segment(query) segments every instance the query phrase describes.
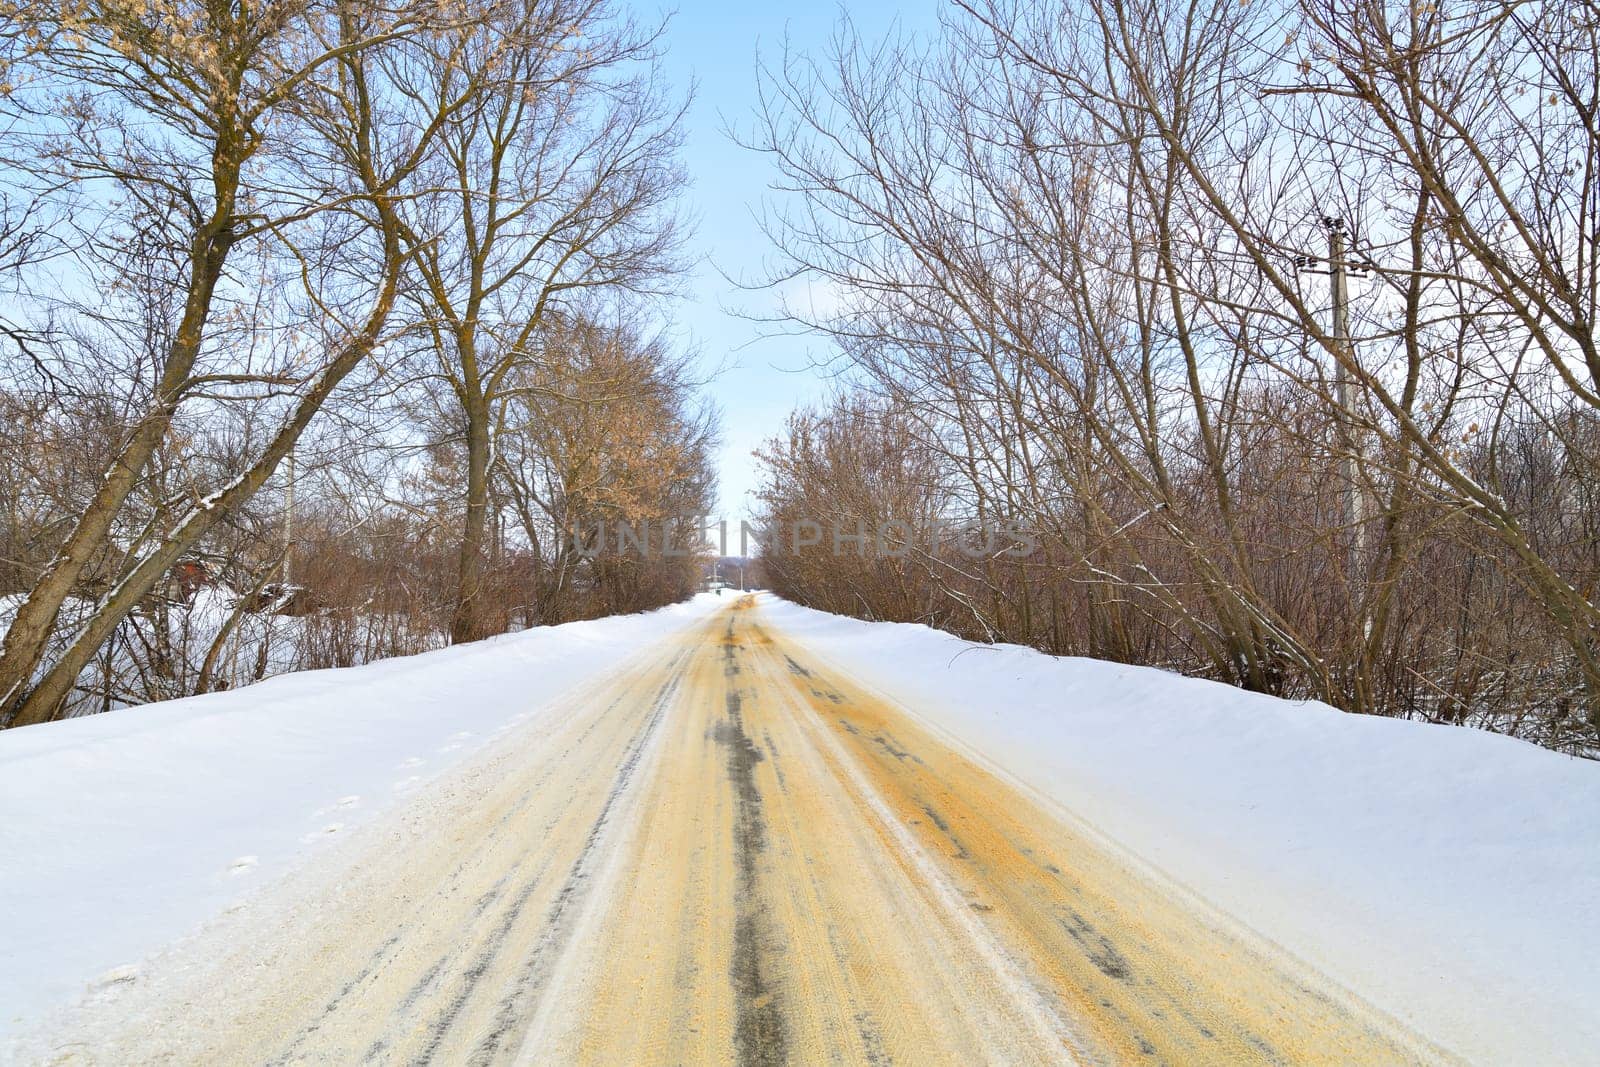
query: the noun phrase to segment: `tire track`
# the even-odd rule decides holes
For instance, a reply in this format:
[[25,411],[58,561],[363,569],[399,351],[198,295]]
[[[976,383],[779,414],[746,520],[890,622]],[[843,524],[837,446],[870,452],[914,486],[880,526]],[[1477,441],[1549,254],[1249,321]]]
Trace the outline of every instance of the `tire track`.
[[508,1038],[536,1009],[555,961],[568,949],[574,923],[571,917],[583,907],[594,870],[613,829],[613,815],[623,797],[633,788],[639,767],[682,683],[686,653],[680,653],[668,669],[669,676],[656,693],[648,719],[632,743],[580,851],[547,912],[543,932],[529,954],[513,987],[502,996],[494,1016],[494,1027],[474,1048],[469,1061],[475,1065],[492,1064],[500,1053]]

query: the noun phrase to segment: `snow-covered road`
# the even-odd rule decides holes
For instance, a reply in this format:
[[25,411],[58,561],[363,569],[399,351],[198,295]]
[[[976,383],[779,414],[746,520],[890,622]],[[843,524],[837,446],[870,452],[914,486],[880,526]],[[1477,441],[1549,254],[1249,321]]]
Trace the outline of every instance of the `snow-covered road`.
[[[870,663],[871,635],[897,630],[818,617],[780,603],[704,598],[682,609],[420,657],[390,700],[432,700],[424,678],[505,670],[469,709],[488,740],[452,748],[451,765],[422,782],[395,753],[416,748],[418,725],[395,706],[393,735],[374,733],[379,763],[409,785],[383,804],[351,803],[344,823],[291,866],[282,855],[245,865],[286,868],[227,908],[189,892],[165,921],[207,920],[181,940],[158,924],[144,934],[148,957],[117,969],[75,962],[91,988],[72,1004],[11,1015],[12,1055],[23,1062],[531,1062],[1339,1062],[1504,1062],[1525,1017],[1469,1033],[1404,982],[1383,982],[1227,891],[1196,893],[1206,880],[1132,831],[1139,855],[1127,851],[1117,816],[1082,822],[1022,755],[964,729],[948,700],[895,701],[892,665]],[[45,914],[10,963],[47,972],[51,941],[73,950],[97,930],[51,926],[34,878],[17,868],[1,891]],[[550,675],[550,659],[528,652],[535,641],[560,643],[573,690],[514,713],[517,676]],[[1582,1021],[1572,1031],[1525,1032],[1526,1062],[1582,1061]],[[306,754],[279,761],[285,776],[359,772],[333,735],[323,764]],[[903,670],[945,637],[909,628],[898,633]],[[125,913],[143,914],[160,879],[135,878]],[[1026,713],[1015,683],[975,700]],[[62,762],[39,729],[33,759],[46,768]],[[268,810],[254,831],[268,840],[285,832]],[[116,898],[92,884],[79,893],[104,910]],[[1560,964],[1558,946],[1523,942],[1527,951]],[[394,678],[381,666],[345,677]]]

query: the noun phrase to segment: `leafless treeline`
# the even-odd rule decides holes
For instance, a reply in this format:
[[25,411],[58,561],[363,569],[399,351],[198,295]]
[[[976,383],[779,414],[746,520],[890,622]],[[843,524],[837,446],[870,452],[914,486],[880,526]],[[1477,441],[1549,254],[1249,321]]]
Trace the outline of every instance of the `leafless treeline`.
[[[1041,532],[1040,550],[1027,558],[913,551],[906,559],[841,560],[820,549],[766,561],[779,590],[833,610],[926,621],[978,637],[1194,671],[1267,692],[1317,697],[1357,711],[1481,725],[1582,752],[1600,743],[1600,510],[1600,355],[1595,328],[1600,257],[1600,7],[1592,2],[1280,0],[1195,5],[1156,0],[957,0],[937,41],[861,42],[846,27],[828,64],[787,57],[769,70],[754,143],[779,161],[788,191],[770,230],[809,292],[831,294],[829,313],[792,315],[832,334],[863,394],[797,418],[766,450],[768,508],[776,518],[832,509],[840,515],[954,514],[977,522],[1020,521]],[[1332,311],[1334,237],[1346,244],[1348,334]]]
[[[686,361],[651,334],[648,299],[667,290],[679,270],[680,106],[671,102],[656,71],[660,30],[634,22],[614,0],[266,0],[239,4],[182,0],[0,0],[0,359],[0,580],[8,626],[0,656],[0,726],[37,722],[79,710],[209,689],[270,670],[263,606],[308,617],[292,666],[340,663],[498,632],[512,625],[653,605],[680,596],[697,577],[692,561],[572,555],[560,531],[577,517],[643,517],[704,511],[712,422],[696,407]],[[173,611],[220,581],[233,593],[194,646]],[[258,663],[237,665],[247,637]]]

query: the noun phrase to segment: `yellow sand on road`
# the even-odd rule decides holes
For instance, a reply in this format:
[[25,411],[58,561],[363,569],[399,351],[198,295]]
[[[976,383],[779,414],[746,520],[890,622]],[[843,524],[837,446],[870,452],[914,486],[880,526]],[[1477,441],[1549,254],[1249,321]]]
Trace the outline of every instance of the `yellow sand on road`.
[[556,1064],[847,1063],[1280,1063],[1401,1064],[1445,1059],[1373,1009],[1189,900],[937,737],[906,711],[862,690],[771,629],[748,597],[687,637],[669,641],[572,706],[554,737],[509,738],[440,793],[392,818],[358,849],[278,887],[268,904],[272,937],[248,936],[224,922],[160,965],[170,971],[84,1020],[85,1041],[59,1043],[63,1062]]

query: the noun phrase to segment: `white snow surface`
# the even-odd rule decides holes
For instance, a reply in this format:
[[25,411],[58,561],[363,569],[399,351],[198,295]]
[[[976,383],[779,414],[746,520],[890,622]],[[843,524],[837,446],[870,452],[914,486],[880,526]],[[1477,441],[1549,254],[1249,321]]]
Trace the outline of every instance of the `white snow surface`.
[[477,643],[345,669],[280,675],[246,688],[0,732],[0,1061],[9,1036],[96,986],[134,976],[143,959],[231,906],[299,860],[399,802],[513,727],[534,730],[566,693],[608,673],[636,652],[703,618],[728,599],[705,594],[657,612],[538,628]]
[[859,622],[763,597],[769,619],[820,657],[910,708],[917,717],[1183,886],[1472,1063],[1542,1065],[1600,1062],[1600,766],[1498,735],[1455,727],[1351,715],[1316,702],[1291,702],[1154,669],[1079,658],[1054,658],[1020,646],[977,646],[921,625]]
[[[823,660],[908,707],[918,718],[1137,858],[1473,1063],[1600,1063],[1600,766],[1485,732],[1348,715],[1319,704],[1286,702],[1157,670],[1045,655],[1015,646],[975,646],[923,626],[864,623],[762,597],[768,619]],[[0,1041],[98,986],[137,975],[142,961],[457,765],[509,729],[534,739],[572,693],[729,600],[705,594],[662,612],[545,628],[363,667],[278,676],[249,688],[0,733]]]

